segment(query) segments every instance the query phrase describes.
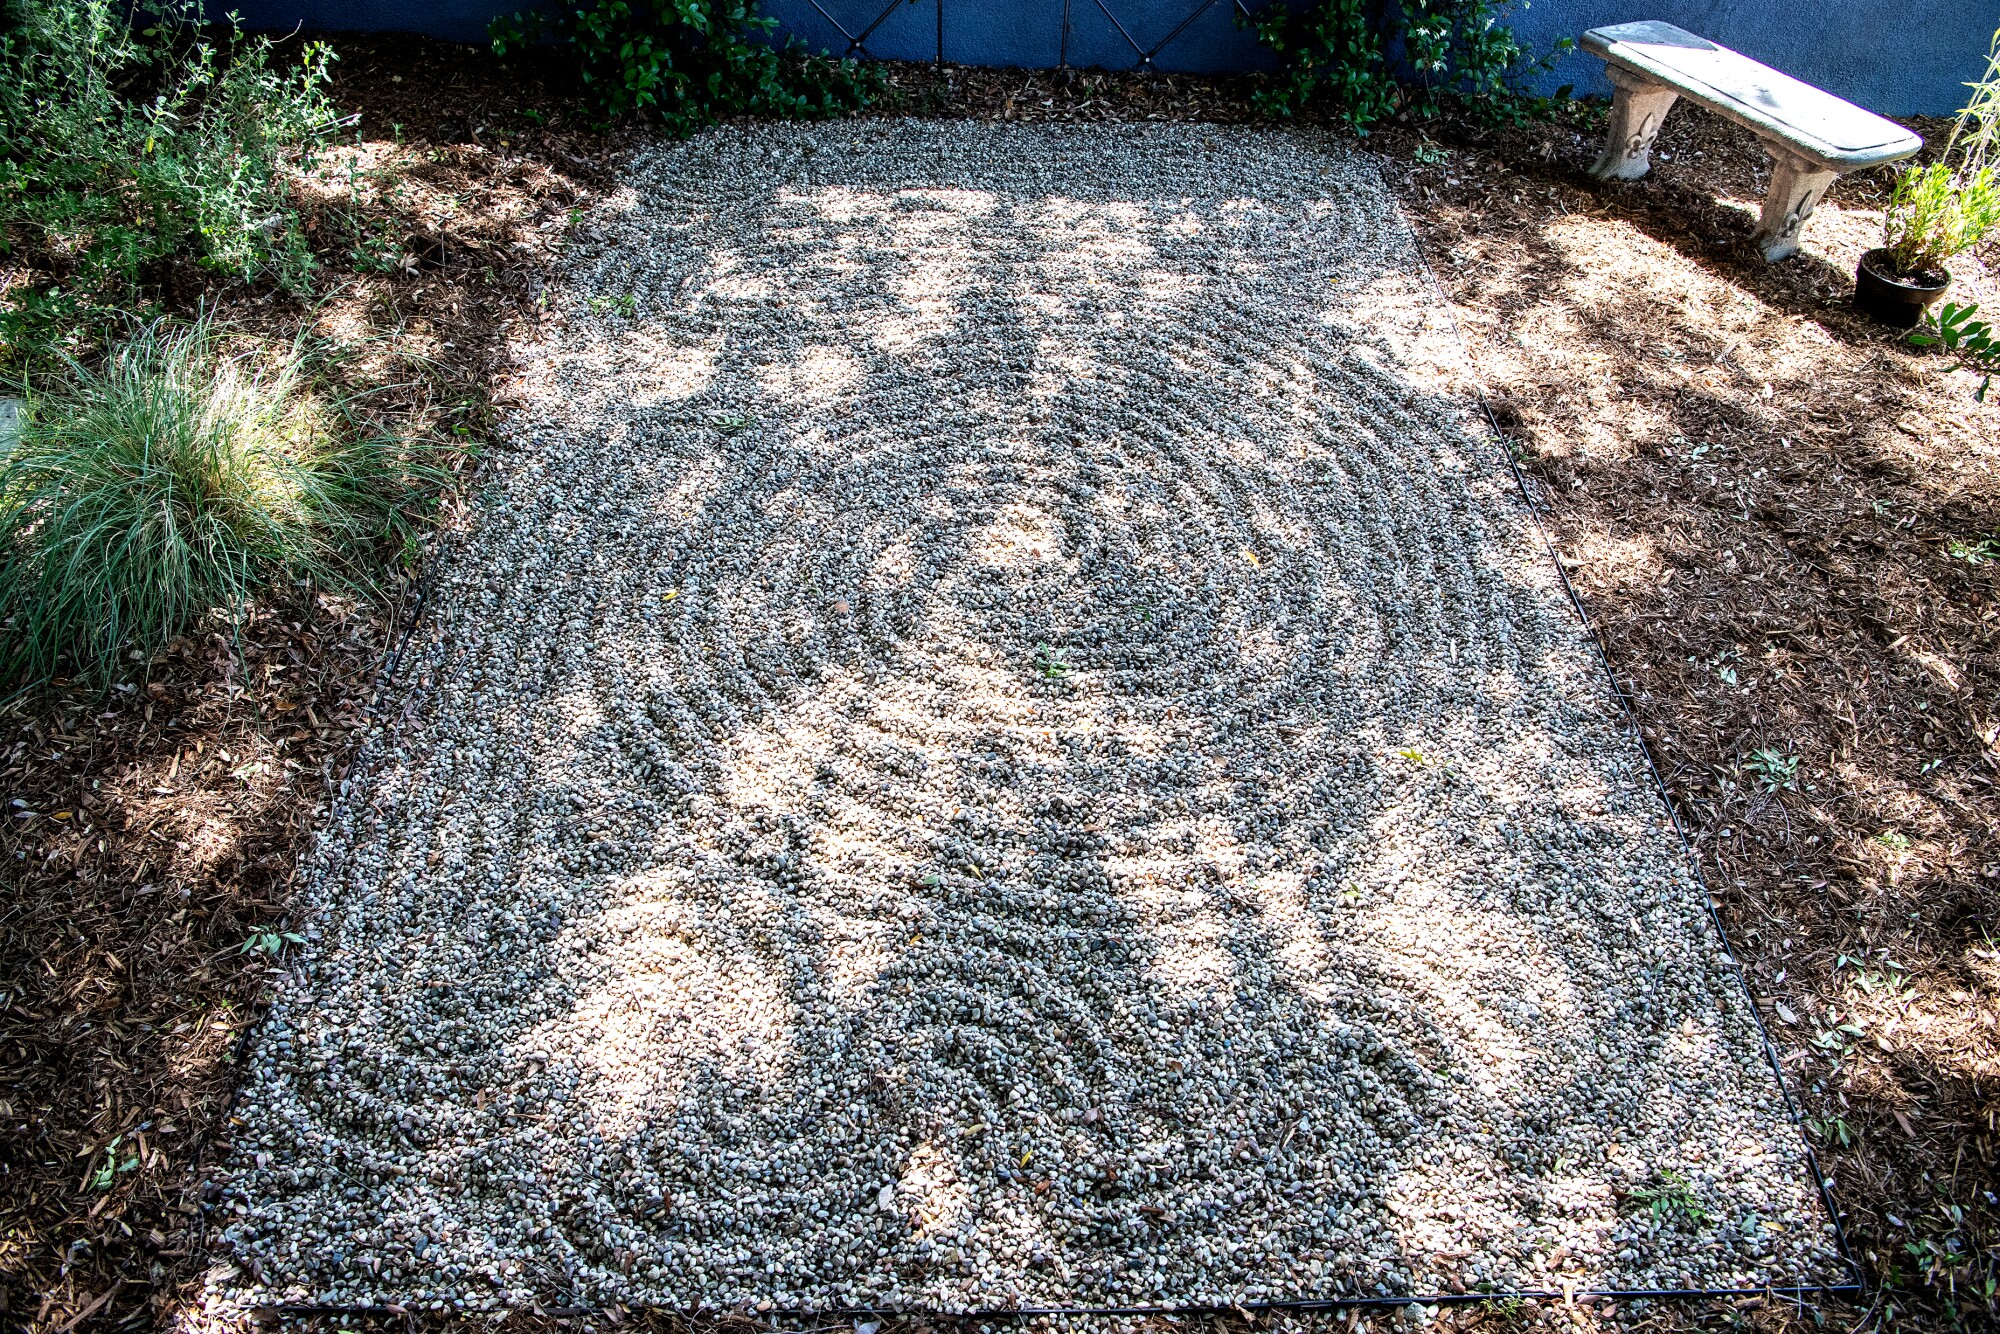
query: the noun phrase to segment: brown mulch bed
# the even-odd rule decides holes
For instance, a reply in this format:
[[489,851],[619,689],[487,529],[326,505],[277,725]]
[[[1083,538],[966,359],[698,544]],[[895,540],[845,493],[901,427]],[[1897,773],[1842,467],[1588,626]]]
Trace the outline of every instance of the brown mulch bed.
[[[1588,183],[1592,115],[1498,133],[1461,126],[1387,127],[1371,139],[1462,325],[1479,374],[1660,767],[1745,966],[1871,1282],[1870,1301],[1803,1311],[1786,1303],[1498,1306],[1442,1314],[1455,1327],[1972,1327],[2000,1318],[1996,1118],[2000,1113],[2000,794],[2000,403],[1975,403],[1972,383],[1847,310],[1853,261],[1871,240],[1881,180],[1849,177],[1807,230],[1807,255],[1768,267],[1745,250],[1762,158],[1745,134],[1685,109],[1670,119],[1654,177],[1615,188]],[[128,694],[41,693],[0,713],[8,811],[0,917],[0,1117],[8,1167],[0,1177],[0,1319],[50,1334],[175,1320],[203,1261],[201,1165],[227,1127],[231,1051],[255,1015],[270,957],[241,947],[257,929],[281,929],[294,855],[370,708],[375,678],[405,612],[319,598],[306,606],[260,608],[238,651],[214,633],[180,643]],[[326,246],[344,282],[316,323],[358,349],[360,371],[411,383],[410,414],[481,437],[510,328],[531,318],[568,209],[586,207],[619,145],[587,131],[555,83],[470,50],[388,38],[340,41],[339,99],[364,113],[360,159],[382,191],[326,205]],[[1250,119],[1248,80],[893,66],[894,107],[921,114],[1033,120]],[[671,1316],[617,1312],[513,1317],[512,1325],[685,1327]],[[232,312],[278,331],[307,316],[238,294]],[[1961,276],[2000,299],[1975,262]]]
[[[0,1107],[0,1323],[36,1331],[136,1327],[171,1319],[205,1259],[202,1168],[227,1134],[234,1054],[263,997],[279,946],[296,856],[374,703],[378,675],[421,584],[413,568],[392,575],[392,595],[378,606],[322,596],[256,607],[239,633],[216,625],[177,642],[122,690],[48,687],[0,707]],[[516,324],[531,319],[570,210],[587,205],[610,150],[536,74],[463,48],[396,39],[342,42],[333,95],[362,116],[358,144],[332,151],[326,188],[305,200],[309,231],[323,265],[314,307],[240,289],[206,292],[244,338],[287,338],[303,327],[335,349],[334,373],[370,390],[368,409],[408,429],[477,443],[490,413],[488,389]]]

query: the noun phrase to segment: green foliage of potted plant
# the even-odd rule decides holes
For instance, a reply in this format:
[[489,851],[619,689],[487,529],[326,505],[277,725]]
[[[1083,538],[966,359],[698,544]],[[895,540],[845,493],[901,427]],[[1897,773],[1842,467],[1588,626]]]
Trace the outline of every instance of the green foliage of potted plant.
[[1974,96],[1960,115],[1939,162],[1903,170],[1898,177],[1884,215],[1884,245],[1865,254],[1857,267],[1855,305],[1878,321],[1899,327],[1914,327],[1951,284],[1947,261],[2000,235],[2000,179],[1989,159],[1996,135],[2000,135],[2000,32],[1996,32],[1985,76],[1972,86]]
[[1952,279],[1945,262],[1986,240],[2000,229],[2000,183],[1990,165],[1971,170],[1941,162],[1903,172],[1897,181],[1885,214],[1885,246],[1866,252],[1857,270],[1856,306],[1879,321],[1900,327],[1913,327],[1948,288]]

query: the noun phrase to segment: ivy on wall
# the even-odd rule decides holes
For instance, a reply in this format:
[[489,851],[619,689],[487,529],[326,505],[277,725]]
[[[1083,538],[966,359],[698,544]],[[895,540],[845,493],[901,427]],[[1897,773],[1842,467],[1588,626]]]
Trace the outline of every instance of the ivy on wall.
[[1505,0],[1309,0],[1299,7],[1275,0],[1248,23],[1278,58],[1281,67],[1255,99],[1259,110],[1271,116],[1291,116],[1323,109],[1363,132],[1376,121],[1402,112],[1428,117],[1455,103],[1484,119],[1519,119],[1547,102],[1515,92],[1513,80],[1546,68],[1554,55],[1575,46],[1565,38],[1551,55],[1537,61],[1503,21]]
[[757,115],[789,119],[812,119],[847,114],[866,106],[880,85],[879,76],[853,62],[808,51],[795,41],[779,47],[768,39],[776,21],[759,13],[757,0],[564,0],[494,21],[489,32],[495,51],[502,55],[547,41],[572,52],[585,90],[607,117],[638,115],[657,121],[674,134],[686,134],[728,116]]

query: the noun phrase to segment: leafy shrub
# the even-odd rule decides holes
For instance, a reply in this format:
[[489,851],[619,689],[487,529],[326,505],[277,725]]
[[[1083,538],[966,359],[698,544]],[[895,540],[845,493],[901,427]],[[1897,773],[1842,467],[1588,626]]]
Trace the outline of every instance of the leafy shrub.
[[294,345],[271,365],[225,351],[221,331],[205,316],[187,327],[153,322],[112,347],[95,368],[72,362],[45,388],[30,387],[18,438],[0,465],[0,674],[39,678],[65,669],[106,680],[123,651],[152,651],[212,608],[235,612],[268,580],[284,575],[357,590],[372,587],[371,556],[382,540],[407,534],[416,498],[448,477],[424,451],[361,428],[346,405],[315,393],[306,348]]
[[879,76],[853,62],[806,51],[795,41],[779,49],[767,40],[776,21],[758,14],[756,0],[559,0],[552,4],[496,20],[489,30],[495,52],[504,55],[550,40],[571,51],[584,87],[605,115],[642,114],[658,120],[670,133],[684,135],[727,116],[756,115],[811,120],[845,114],[864,108],[880,85]]
[[228,32],[225,50],[202,35],[199,0],[151,0],[138,6],[150,27],[128,25],[133,8],[114,0],[0,0],[0,249],[21,249],[35,277],[13,291],[0,319],[0,337],[16,351],[50,352],[64,345],[76,329],[139,304],[142,279],[164,262],[180,256],[244,282],[269,277],[295,290],[305,287],[312,265],[291,200],[290,177],[309,163],[310,146],[338,123],[323,92],[331,53],[311,44],[295,68],[279,68],[270,41]]
[[[1517,94],[1509,81],[1547,66],[1549,57],[1537,62],[1501,21],[1506,0],[1311,0],[1296,8],[1282,0],[1275,0],[1248,24],[1279,59],[1281,69],[1255,97],[1257,108],[1266,115],[1291,116],[1322,106],[1360,131],[1399,111],[1432,116],[1453,102],[1485,118],[1518,121],[1548,101]],[[1574,43],[1565,38],[1556,50],[1572,50]]]

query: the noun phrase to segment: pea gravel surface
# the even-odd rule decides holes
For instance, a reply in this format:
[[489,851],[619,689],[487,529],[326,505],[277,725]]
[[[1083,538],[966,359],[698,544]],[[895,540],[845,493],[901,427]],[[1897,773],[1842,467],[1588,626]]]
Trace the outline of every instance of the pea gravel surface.
[[232,1260],[210,1279],[221,1305],[297,1300],[482,1308],[548,1303],[959,1311],[1201,1305],[1487,1290],[1781,1285],[1842,1279],[1796,1129],[1661,802],[1493,442],[1469,428],[1445,319],[1374,166],[1330,139],[1189,124],[1049,128],[896,122],[722,129],[639,154],[617,204],[583,225],[544,337],[519,351],[521,408],[399,676],[405,695],[367,747],[302,875],[305,937],[248,1062],[226,1195]]

